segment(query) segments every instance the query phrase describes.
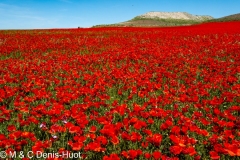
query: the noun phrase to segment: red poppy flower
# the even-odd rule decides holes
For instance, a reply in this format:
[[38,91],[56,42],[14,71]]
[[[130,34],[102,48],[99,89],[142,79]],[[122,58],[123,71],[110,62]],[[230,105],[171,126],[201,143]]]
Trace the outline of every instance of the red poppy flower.
[[189,154],[191,156],[196,155],[194,154],[198,154],[197,153],[194,147],[191,146],[191,147],[186,148],[182,151],[186,154]]
[[177,126],[173,126],[171,130],[172,133],[175,134],[179,134],[180,130],[180,127]]
[[111,154],[109,155],[111,156],[105,156],[104,155],[103,160],[120,160],[119,156],[117,154],[113,153]]
[[128,154],[131,159],[133,159],[137,158],[138,154],[138,151],[136,150],[130,150],[129,149]]
[[210,155],[211,159],[215,160],[216,159],[220,159],[220,156],[216,153],[218,152],[212,151],[210,151]]
[[111,142],[115,145],[117,145],[119,142],[119,140],[117,136],[113,136],[115,137],[112,137]]
[[154,151],[152,154],[153,158],[156,160],[160,159],[161,157],[161,152],[159,151]]
[[106,137],[102,136],[98,136],[96,139],[97,141],[103,145],[107,145],[108,142]]
[[176,155],[180,154],[182,152],[183,148],[180,146],[171,146],[170,148],[170,152]]
[[149,153],[145,153],[144,156],[146,159],[150,159],[151,158],[151,154]]
[[9,125],[7,128],[7,129],[9,132],[16,131],[16,127],[13,125]]
[[161,143],[162,139],[162,135],[160,134],[153,134],[152,138],[152,142],[155,146],[159,146]]
[[176,144],[182,147],[185,147],[185,141],[182,139],[181,139],[174,135],[170,135],[169,138]]
[[239,156],[240,152],[240,149],[238,147],[240,146],[236,144],[230,144],[225,142],[224,145],[225,149],[224,150],[231,156]]

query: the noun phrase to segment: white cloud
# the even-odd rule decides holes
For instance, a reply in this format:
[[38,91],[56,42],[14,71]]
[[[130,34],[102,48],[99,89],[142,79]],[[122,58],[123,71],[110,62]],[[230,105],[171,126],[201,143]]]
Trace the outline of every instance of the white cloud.
[[0,12],[1,18],[0,25],[0,29],[24,29],[43,28],[48,28],[52,26],[53,27],[57,25],[58,20],[57,18],[45,17],[42,16],[37,13],[37,12],[30,8],[17,6],[15,5],[11,5],[4,3],[0,3]]

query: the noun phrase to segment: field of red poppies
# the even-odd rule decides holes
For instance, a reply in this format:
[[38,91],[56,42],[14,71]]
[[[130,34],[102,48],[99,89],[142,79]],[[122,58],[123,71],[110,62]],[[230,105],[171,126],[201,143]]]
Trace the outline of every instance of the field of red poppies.
[[[215,159],[240,159],[240,22],[228,22],[226,23],[212,23],[183,27],[155,28],[100,28],[78,29],[28,30],[18,30],[0,31],[0,153],[6,152],[9,156],[14,151],[26,153],[30,151],[36,154],[38,152],[81,152],[81,159],[99,160],[150,159],[154,160]],[[64,157],[49,157],[46,159],[64,159]],[[28,156],[22,159],[30,159]]]

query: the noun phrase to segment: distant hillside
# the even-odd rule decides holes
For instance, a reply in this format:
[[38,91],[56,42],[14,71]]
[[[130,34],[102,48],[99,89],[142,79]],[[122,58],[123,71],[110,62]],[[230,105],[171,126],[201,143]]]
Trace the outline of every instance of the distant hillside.
[[193,15],[186,12],[150,12],[146,13],[142,15],[138,16],[138,17],[145,18],[150,18],[167,19],[175,19],[186,20],[203,21],[213,19],[213,17],[209,16],[207,16]]
[[159,26],[180,26],[196,24],[209,20],[213,19],[213,17],[209,16],[207,16],[193,15],[186,12],[148,12],[144,14],[137,16],[130,20],[124,22],[113,24],[97,25],[92,27],[116,26],[140,26],[144,27]]
[[211,22],[219,22],[234,21],[240,21],[240,13],[236,14],[235,14],[223,17],[216,19],[208,20]]

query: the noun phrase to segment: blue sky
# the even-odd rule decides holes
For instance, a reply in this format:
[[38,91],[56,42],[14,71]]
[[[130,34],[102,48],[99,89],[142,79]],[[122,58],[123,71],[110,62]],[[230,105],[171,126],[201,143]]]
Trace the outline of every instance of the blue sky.
[[240,0],[0,0],[0,29],[22,29],[55,28],[66,28],[87,27],[98,24],[107,24],[121,22],[128,20],[138,15],[151,11],[178,12],[184,11],[196,15],[210,15],[216,18],[232,14],[240,13]]

